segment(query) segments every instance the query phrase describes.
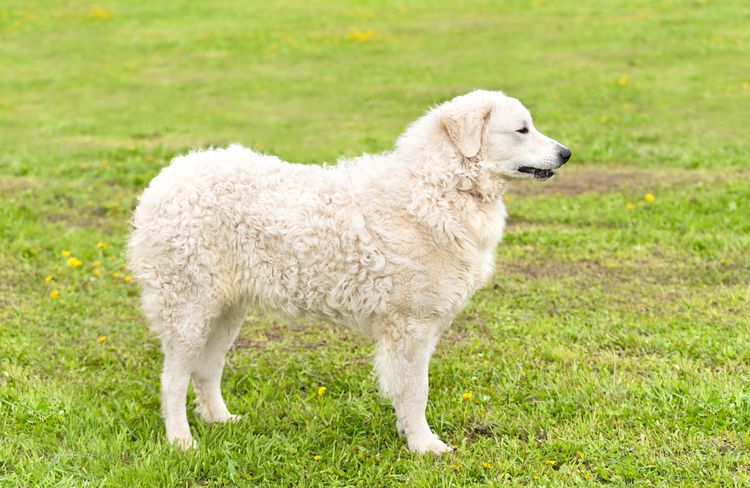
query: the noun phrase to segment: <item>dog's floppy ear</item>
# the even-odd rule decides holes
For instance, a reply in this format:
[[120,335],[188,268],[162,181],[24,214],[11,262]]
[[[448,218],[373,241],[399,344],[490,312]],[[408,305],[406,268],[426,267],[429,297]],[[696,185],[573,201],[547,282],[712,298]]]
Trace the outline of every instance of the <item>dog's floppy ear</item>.
[[476,156],[479,152],[481,146],[482,134],[485,122],[490,113],[492,106],[488,101],[477,101],[472,103],[468,103],[463,101],[454,100],[443,115],[442,122],[451,140],[463,155],[464,157],[469,158]]

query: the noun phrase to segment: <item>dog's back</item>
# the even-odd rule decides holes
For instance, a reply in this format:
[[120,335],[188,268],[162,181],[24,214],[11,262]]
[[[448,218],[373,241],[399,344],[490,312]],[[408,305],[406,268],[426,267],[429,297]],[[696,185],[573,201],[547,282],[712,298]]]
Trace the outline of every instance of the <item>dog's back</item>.
[[395,243],[383,242],[389,235],[372,231],[379,226],[375,215],[364,216],[362,199],[373,199],[361,194],[363,185],[376,190],[378,186],[358,181],[369,161],[360,166],[330,167],[291,164],[235,145],[228,148],[196,152],[177,158],[156,177],[140,199],[133,218],[134,229],[129,244],[129,264],[138,282],[142,284],[144,307],[157,333],[169,333],[161,311],[182,308],[220,309],[238,302],[262,306],[290,315],[310,315],[355,325],[363,318],[382,310],[390,293],[394,269],[386,269],[386,254]]

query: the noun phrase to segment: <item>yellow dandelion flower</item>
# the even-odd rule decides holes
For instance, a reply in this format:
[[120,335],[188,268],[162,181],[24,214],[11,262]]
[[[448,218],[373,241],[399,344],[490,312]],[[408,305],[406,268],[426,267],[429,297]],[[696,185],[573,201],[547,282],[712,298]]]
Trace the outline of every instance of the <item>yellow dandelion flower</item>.
[[55,299],[59,297],[60,293],[59,291],[55,289],[50,292],[49,296],[51,299]]
[[71,254],[72,253],[68,250],[64,250],[61,252],[61,256],[64,257],[69,257]]
[[82,261],[74,257],[69,257],[67,260],[67,265],[70,267],[79,267],[82,265]]
[[120,270],[125,270],[127,266],[123,263],[124,264],[120,264],[119,267]]
[[464,393],[463,393],[462,397],[464,400],[468,400],[472,398],[473,396],[474,395],[470,392],[466,392]]
[[51,275],[47,275],[44,279],[45,284],[47,284],[51,282],[53,280],[53,276]]
[[132,275],[125,275],[123,278],[124,281],[128,283],[132,281]]
[[97,268],[95,268],[92,273],[93,273],[94,276],[97,277],[101,276],[101,269]]
[[586,472],[584,475],[584,479],[586,480],[590,480],[591,478],[591,477],[590,473]]
[[96,19],[101,20],[107,20],[111,18],[112,14],[108,11],[98,6],[94,6],[90,11],[89,16]]
[[320,455],[317,455],[313,456],[313,458],[315,461],[319,461],[321,460],[321,456]]
[[627,203],[626,208],[630,210],[634,208],[634,205],[631,203]]
[[323,396],[327,390],[328,389],[324,386],[320,386],[317,390],[317,395],[319,396]]
[[546,465],[553,466],[556,464],[556,461],[552,460],[547,460],[545,463]]
[[92,262],[92,267],[97,268],[95,267],[100,267],[102,263],[101,262],[100,260],[96,260]]
[[103,336],[99,336],[97,340],[98,340],[99,343],[101,343],[105,342],[106,338],[106,336],[102,335]]
[[108,247],[107,243],[103,242],[98,242],[96,247],[102,250],[108,249],[106,248]]
[[650,193],[648,193],[644,196],[644,200],[650,203],[654,201],[655,199],[654,195]]
[[629,82],[629,77],[627,74],[623,74],[617,81],[618,85],[621,86],[626,86]]
[[487,462],[485,462],[481,465],[486,469],[490,469],[492,468],[492,464]]
[[118,279],[120,278],[121,274],[122,273],[116,272],[115,271],[112,275],[113,278]]
[[380,34],[373,29],[369,29],[365,31],[361,31],[356,28],[350,28],[347,33],[345,37],[347,40],[359,42],[366,42],[380,38]]
[[577,456],[582,460],[584,460],[585,459],[584,455],[581,451],[577,451]]

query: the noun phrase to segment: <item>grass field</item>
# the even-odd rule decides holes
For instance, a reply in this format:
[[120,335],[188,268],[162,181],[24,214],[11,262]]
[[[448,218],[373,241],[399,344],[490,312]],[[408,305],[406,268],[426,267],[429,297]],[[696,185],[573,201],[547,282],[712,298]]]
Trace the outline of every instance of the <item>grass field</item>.
[[[0,10],[0,486],[201,486],[206,485],[457,486],[477,484],[747,486],[750,482],[750,169],[750,6],[744,1],[460,2],[385,3],[271,2],[265,7],[242,1],[194,2],[4,0]],[[144,186],[173,155],[201,145],[237,142],[296,161],[331,162],[339,157],[388,149],[404,127],[434,103],[478,87],[503,90],[525,101],[541,130],[572,148],[574,158],[551,183],[516,183],[507,196],[509,230],[497,253],[497,275],[454,322],[432,361],[428,418],[436,432],[457,449],[441,459],[414,456],[397,435],[391,407],[377,395],[367,340],[328,324],[288,323],[274,327],[270,317],[250,316],[228,363],[224,384],[229,409],[245,418],[231,426],[206,426],[189,414],[201,452],[185,455],[165,444],[158,399],[160,351],[139,313],[137,289],[122,266],[130,212]]]

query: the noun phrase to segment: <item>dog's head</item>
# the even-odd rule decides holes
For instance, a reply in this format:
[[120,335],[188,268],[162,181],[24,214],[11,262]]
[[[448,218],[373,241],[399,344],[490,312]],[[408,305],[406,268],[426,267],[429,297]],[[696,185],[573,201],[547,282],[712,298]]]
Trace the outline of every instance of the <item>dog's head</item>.
[[533,178],[543,180],[551,178],[556,170],[566,163],[571,155],[570,150],[556,141],[542,134],[534,127],[530,113],[518,100],[494,91],[478,90],[455,98],[441,106],[441,122],[450,141],[466,160],[479,162],[493,178],[512,179],[510,178],[525,179]]

